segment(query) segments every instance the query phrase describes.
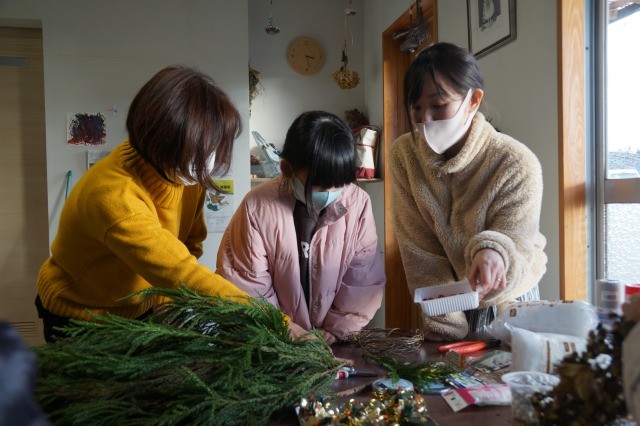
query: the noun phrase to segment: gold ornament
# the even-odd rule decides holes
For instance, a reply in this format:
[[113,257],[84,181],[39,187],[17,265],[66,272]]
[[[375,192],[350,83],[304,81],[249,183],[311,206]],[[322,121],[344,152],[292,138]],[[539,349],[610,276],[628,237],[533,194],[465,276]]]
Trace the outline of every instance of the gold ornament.
[[432,424],[428,412],[426,402],[421,394],[410,391],[389,389],[372,393],[372,398],[368,403],[352,400],[339,406],[333,406],[326,397],[312,395],[308,398],[302,399],[299,405],[298,416],[301,426],[318,426],[322,425],[331,426],[367,426],[372,425],[387,426],[403,424],[421,425]]

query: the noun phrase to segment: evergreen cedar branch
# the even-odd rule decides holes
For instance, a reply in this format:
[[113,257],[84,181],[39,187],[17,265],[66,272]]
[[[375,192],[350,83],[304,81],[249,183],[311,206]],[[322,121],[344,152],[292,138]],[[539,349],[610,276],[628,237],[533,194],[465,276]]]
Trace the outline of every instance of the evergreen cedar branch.
[[264,301],[248,297],[244,300],[228,300],[199,294],[183,285],[177,289],[151,288],[129,297],[159,297],[168,299],[155,314],[142,321],[109,315],[105,316],[94,315],[96,322],[73,321],[65,330],[71,337],[34,349],[39,358],[39,380],[36,392],[37,400],[55,424],[130,425],[156,424],[161,425],[209,425],[214,424],[235,425],[266,424],[271,414],[283,407],[289,407],[312,393],[329,394],[337,371],[343,364],[334,358],[324,339],[317,332],[319,339],[291,340],[283,313]]

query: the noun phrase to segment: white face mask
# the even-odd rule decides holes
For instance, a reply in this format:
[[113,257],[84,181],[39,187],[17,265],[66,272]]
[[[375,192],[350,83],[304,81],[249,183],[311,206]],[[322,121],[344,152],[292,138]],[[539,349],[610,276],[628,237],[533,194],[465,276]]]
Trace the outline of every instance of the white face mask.
[[[338,197],[342,190],[343,189],[339,189],[335,191],[312,191],[312,200],[315,210],[319,212],[320,211],[335,201]],[[294,197],[306,205],[305,194],[305,190],[304,186],[298,178],[294,176],[293,183]]]
[[445,152],[459,141],[465,134],[471,125],[474,114],[470,114],[465,122],[465,115],[466,105],[470,103],[472,89],[469,90],[455,115],[449,119],[437,120],[424,123],[416,123],[416,127],[432,150],[437,154],[441,154]]
[[[178,173],[176,173],[175,176],[177,183],[181,183],[186,186],[191,186],[197,184],[198,182],[187,177],[185,177]],[[216,156],[215,151],[210,158],[207,163],[207,174],[211,175],[215,166],[215,158]],[[195,170],[191,167],[191,168],[195,175]]]

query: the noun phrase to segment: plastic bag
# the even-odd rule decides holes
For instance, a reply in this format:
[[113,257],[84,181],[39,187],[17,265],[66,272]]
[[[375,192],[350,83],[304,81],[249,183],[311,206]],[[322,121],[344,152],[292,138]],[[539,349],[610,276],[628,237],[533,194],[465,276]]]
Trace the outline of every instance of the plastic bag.
[[442,396],[446,403],[451,407],[454,412],[458,412],[470,405],[484,406],[485,405],[511,405],[512,398],[508,384],[490,384],[484,386],[469,388],[452,389],[442,393]]
[[373,126],[363,126],[354,130],[353,132],[356,143],[356,157],[357,177],[364,179],[371,179],[375,177],[375,172],[377,160],[377,145],[379,129]]
[[489,326],[489,331],[494,337],[510,344],[512,335],[504,325],[509,324],[515,327],[536,332],[569,335],[587,339],[590,330],[594,329],[598,323],[598,318],[594,308],[591,304],[583,301],[527,301],[523,302],[513,302],[499,306],[496,318]]
[[556,365],[567,355],[574,352],[583,353],[586,349],[587,341],[580,337],[550,333],[537,333],[527,330],[507,325],[511,330],[512,364],[512,371],[533,371],[551,374],[555,374]]

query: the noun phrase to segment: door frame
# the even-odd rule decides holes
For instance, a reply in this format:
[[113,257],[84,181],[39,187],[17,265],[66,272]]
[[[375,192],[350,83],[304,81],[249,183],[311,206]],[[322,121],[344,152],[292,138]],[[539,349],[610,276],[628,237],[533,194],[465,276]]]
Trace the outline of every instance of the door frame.
[[382,159],[383,164],[381,177],[384,181],[385,269],[387,279],[385,297],[385,327],[412,328],[419,328],[422,322],[420,313],[409,292],[393,225],[392,211],[393,207],[389,165],[387,158],[393,141],[410,130],[403,106],[403,88],[404,74],[417,54],[427,46],[437,42],[437,0],[421,0],[423,16],[431,34],[415,52],[400,52],[401,39],[393,39],[393,34],[406,30],[409,26],[410,20],[409,10],[403,14],[382,33],[383,89],[383,106]]

